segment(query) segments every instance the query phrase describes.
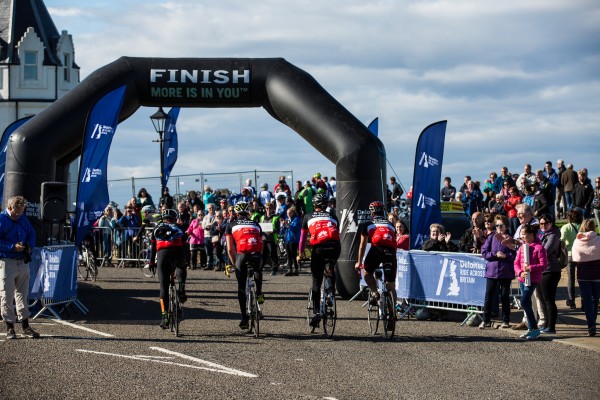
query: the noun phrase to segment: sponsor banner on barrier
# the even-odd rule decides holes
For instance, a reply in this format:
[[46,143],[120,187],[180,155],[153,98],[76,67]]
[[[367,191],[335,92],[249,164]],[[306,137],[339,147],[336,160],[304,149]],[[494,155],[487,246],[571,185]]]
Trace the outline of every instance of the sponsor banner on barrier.
[[77,293],[77,270],[78,254],[76,246],[51,246],[53,247],[34,248],[32,254],[32,260],[29,265],[30,273],[30,290],[29,297],[31,300],[40,299],[51,299],[54,301],[59,301],[71,298],[76,297]]
[[397,284],[397,293],[399,298],[404,298],[429,301],[478,306],[483,306],[485,295],[486,282],[484,277],[486,266],[485,260],[475,255],[456,253],[435,253],[419,251],[408,251],[397,250],[398,265]]

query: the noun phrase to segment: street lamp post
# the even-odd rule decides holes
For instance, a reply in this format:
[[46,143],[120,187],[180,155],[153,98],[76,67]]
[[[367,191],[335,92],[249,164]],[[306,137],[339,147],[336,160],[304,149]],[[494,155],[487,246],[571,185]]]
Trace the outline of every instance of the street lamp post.
[[159,140],[153,140],[153,142],[158,142],[160,145],[160,184],[161,188],[160,199],[164,195],[164,191],[165,187],[163,181],[164,161],[163,154],[163,150],[164,142],[163,135],[165,131],[165,125],[169,115],[165,113],[161,106],[150,118],[156,131],[159,135]]

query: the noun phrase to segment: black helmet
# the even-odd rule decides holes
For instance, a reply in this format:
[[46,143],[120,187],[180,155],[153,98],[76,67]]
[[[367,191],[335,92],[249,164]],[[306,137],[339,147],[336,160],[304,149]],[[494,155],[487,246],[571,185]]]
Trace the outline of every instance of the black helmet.
[[375,201],[370,203],[369,208],[370,212],[377,215],[383,215],[384,207],[383,203],[380,201]]
[[313,204],[314,206],[322,209],[326,209],[328,204],[327,198],[328,197],[321,193],[317,193],[313,198]]
[[245,214],[249,213],[250,209],[249,204],[243,201],[239,201],[241,202],[236,203],[234,207],[234,210],[236,214]]
[[176,210],[170,209],[166,209],[161,212],[162,219],[165,220],[169,220],[173,221],[177,220],[178,216],[178,212]]

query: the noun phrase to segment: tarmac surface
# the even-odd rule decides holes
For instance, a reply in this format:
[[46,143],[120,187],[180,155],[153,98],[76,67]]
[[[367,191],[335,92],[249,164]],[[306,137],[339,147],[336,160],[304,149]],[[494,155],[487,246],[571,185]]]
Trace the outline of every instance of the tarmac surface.
[[[63,399],[352,399],[374,398],[411,399],[491,398],[594,399],[600,398],[600,337],[588,337],[583,311],[565,308],[565,279],[561,280],[558,297],[559,319],[556,335],[529,342],[518,337],[523,332],[510,329],[479,329],[460,325],[465,315],[453,312],[443,321],[399,320],[393,340],[370,335],[363,301],[337,300],[338,322],[333,340],[309,332],[306,323],[306,306],[310,277],[305,268],[298,277],[265,276],[264,290],[266,299],[260,337],[256,339],[238,328],[239,318],[235,279],[213,271],[188,271],[188,301],[185,305],[185,320],[181,322],[182,337],[176,338],[170,331],[159,329],[158,280],[143,277],[139,269],[100,268],[98,282],[79,282],[79,299],[90,310],[87,315],[70,306],[61,314],[63,321],[41,317],[31,323],[42,334],[40,339],[5,340],[4,329],[0,332],[0,399],[28,398]],[[513,310],[512,319],[515,323],[522,318],[522,311]]]

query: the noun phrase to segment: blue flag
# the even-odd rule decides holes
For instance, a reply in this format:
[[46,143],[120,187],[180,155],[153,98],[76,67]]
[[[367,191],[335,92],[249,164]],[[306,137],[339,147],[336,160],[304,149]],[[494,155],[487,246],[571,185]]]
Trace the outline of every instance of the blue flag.
[[162,183],[163,187],[166,187],[172,170],[177,160],[178,150],[178,141],[176,127],[176,123],[179,115],[180,107],[174,107],[168,112],[169,117],[166,122],[165,131],[163,142],[163,155],[162,153],[164,170],[162,172]]
[[107,184],[107,166],[109,149],[118,123],[118,118],[123,103],[126,87],[125,85],[108,93],[95,104],[87,119],[82,151],[77,194],[76,220],[76,245],[80,244],[95,222],[102,215],[104,208],[109,204],[109,196]]
[[369,124],[368,128],[377,138],[378,136],[378,117],[377,117]]
[[4,132],[0,141],[0,200],[0,206],[2,203],[3,199],[4,179],[5,175],[6,153],[7,149],[8,141],[12,133],[32,118],[32,116],[28,116],[20,119],[14,122],[7,127]]
[[423,243],[429,236],[429,228],[432,223],[441,223],[441,213],[439,201],[441,174],[447,121],[441,121],[430,125],[423,130],[418,141],[416,151],[413,181],[413,190],[410,231],[410,249],[420,249]]

